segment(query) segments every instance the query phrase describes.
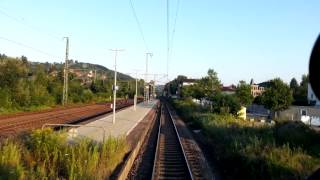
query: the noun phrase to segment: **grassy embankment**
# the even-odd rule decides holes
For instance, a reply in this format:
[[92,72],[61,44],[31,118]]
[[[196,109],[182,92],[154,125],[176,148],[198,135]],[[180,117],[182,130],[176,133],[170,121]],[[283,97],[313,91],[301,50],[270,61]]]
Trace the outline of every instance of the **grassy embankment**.
[[121,162],[127,151],[127,146],[125,138],[113,138],[109,137],[104,143],[100,144],[87,139],[79,139],[72,143],[68,142],[66,134],[55,132],[50,129],[46,129],[42,130],[36,130],[29,134],[19,138],[2,140],[0,143],[0,179],[83,179],[104,179],[109,177],[117,165]]
[[237,118],[228,114],[214,114],[210,113],[205,109],[199,107],[190,100],[175,100],[172,104],[181,116],[192,128],[201,129],[212,150],[217,165],[221,172],[222,176],[226,179],[303,179],[309,176],[318,168],[320,168],[320,134],[309,129],[308,127],[301,123],[286,122],[278,123],[274,126],[251,123]]

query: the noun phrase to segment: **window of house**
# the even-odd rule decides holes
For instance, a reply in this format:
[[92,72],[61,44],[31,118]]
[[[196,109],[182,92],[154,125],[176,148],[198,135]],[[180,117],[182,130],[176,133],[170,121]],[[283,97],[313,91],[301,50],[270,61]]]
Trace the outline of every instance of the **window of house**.
[[306,116],[307,114],[307,112],[304,108],[302,111],[301,109],[301,114],[302,116]]

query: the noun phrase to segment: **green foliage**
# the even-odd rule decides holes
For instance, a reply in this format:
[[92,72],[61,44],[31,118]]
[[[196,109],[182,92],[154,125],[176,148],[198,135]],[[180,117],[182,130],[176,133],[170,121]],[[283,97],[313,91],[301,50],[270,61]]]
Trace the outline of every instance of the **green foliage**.
[[12,106],[12,100],[10,92],[7,88],[0,88],[0,108],[1,108],[3,109],[0,109],[0,113],[2,111],[4,111],[4,109],[10,109]]
[[238,119],[229,114],[216,114],[208,113],[208,110],[199,107],[190,100],[176,100],[172,103],[181,117],[185,120],[193,127],[202,129],[203,134],[212,150],[212,157],[215,157],[216,162],[224,179],[304,179],[313,173],[319,166],[320,162],[319,133],[316,132],[301,124],[289,123],[284,123],[273,126],[257,124]]
[[299,86],[298,83],[294,78],[293,78],[290,83],[290,89],[292,90],[293,94],[294,101],[293,102],[294,105],[308,105],[307,95],[308,93],[308,85],[309,77],[307,75],[303,75],[301,79],[301,82]]
[[238,111],[239,111],[241,107],[239,101],[237,97],[233,95],[229,95],[220,93],[216,95],[211,97],[212,107],[213,107],[212,112],[219,113],[230,113],[234,115],[236,115]]
[[[192,97],[201,101],[201,100],[205,99],[209,99],[213,96],[218,94],[221,92],[220,81],[218,78],[217,74],[213,69],[209,69],[206,76],[196,81],[194,85],[187,86],[183,87],[182,88],[181,96],[185,98],[190,97]],[[176,91],[178,86],[182,86],[182,83],[184,79],[188,79],[184,76],[178,76],[176,79],[168,84],[169,85],[171,90],[171,94],[175,94],[175,90]]]
[[0,179],[20,179],[24,177],[25,173],[24,174],[24,169],[22,165],[21,156],[21,151],[22,151],[21,147],[19,143],[15,143],[11,141],[7,140],[6,140],[1,143],[0,144]]
[[36,130],[22,139],[8,139],[0,142],[0,179],[103,179],[108,178],[116,167],[122,160],[127,151],[127,145],[124,137],[115,138],[110,137],[103,143],[98,143],[88,139],[77,139],[71,143],[68,142],[66,134],[62,133],[54,132],[50,129],[45,129],[43,130]]
[[254,98],[253,97],[251,93],[251,86],[244,81],[240,81],[236,89],[236,93],[235,94],[237,98],[238,98],[241,105],[244,106],[250,105],[253,101]]
[[199,99],[206,98],[208,99],[210,97],[220,93],[221,91],[221,83],[219,79],[218,78],[217,74],[213,69],[209,69],[207,75],[199,80],[197,83],[196,89],[197,95]]
[[294,78],[292,78],[290,82],[290,89],[295,90],[298,88],[298,83],[296,79]]
[[[14,59],[1,54],[0,59],[0,114],[21,111],[28,111],[46,108],[61,104],[62,100],[63,80],[63,64],[38,63],[28,62],[28,59],[24,56]],[[83,82],[80,78],[77,78],[75,74],[70,73],[69,80],[69,86],[68,103],[86,103],[94,101],[107,101],[112,94],[111,88],[113,81],[111,80],[106,80],[98,79],[94,81],[92,78],[92,83]],[[132,88],[131,89],[127,88],[122,88],[118,96],[119,97],[133,97],[134,92]],[[99,67],[98,70],[110,72],[110,77],[114,76],[111,71],[101,66],[82,63],[78,64],[85,65],[89,68]],[[129,76],[121,74],[119,78],[124,78],[128,80],[132,80]],[[143,93],[143,84],[139,83],[139,89],[142,85],[142,92],[140,89],[140,93]],[[77,63],[72,65],[73,66],[78,67]],[[128,84],[134,82],[132,81],[128,81]]]
[[183,81],[183,80],[187,79],[187,77],[182,75],[178,75],[177,78],[176,78],[170,82],[169,82],[168,86],[169,88],[170,94],[176,94],[176,93],[178,90],[179,86],[181,86],[181,85]]
[[[236,96],[232,95],[222,94],[221,91],[221,83],[216,72],[212,69],[209,69],[206,76],[197,81],[194,85],[185,86],[181,88],[181,96],[184,98],[194,98],[201,101],[205,99],[208,103],[211,112],[220,113],[231,113],[235,115],[237,114],[241,107],[241,103],[248,103],[252,101],[252,99],[250,87],[244,83],[239,84]],[[176,83],[181,85],[183,81],[187,77],[182,76],[178,76],[174,81],[169,83],[169,85],[176,84]],[[248,87],[250,88],[248,92]]]
[[267,90],[263,93],[262,97],[262,101],[265,106],[266,107],[274,111],[278,111],[287,109],[291,104],[293,100],[293,98],[292,93],[288,85],[284,83],[281,79],[278,78],[270,81],[271,87],[267,88]]
[[316,156],[320,157],[320,134],[316,132],[311,129],[306,125],[301,122],[297,122],[286,121],[279,123],[278,123],[275,128],[275,134],[278,142],[281,143],[288,143],[290,146],[295,147],[302,147],[310,153],[311,153]]
[[253,103],[260,105],[263,105],[262,98],[261,94],[260,96],[256,96],[254,99]]
[[195,89],[195,86],[193,85],[189,85],[191,86],[186,86],[182,88],[181,93],[181,97],[186,98],[192,97],[195,96],[195,91],[194,93]]

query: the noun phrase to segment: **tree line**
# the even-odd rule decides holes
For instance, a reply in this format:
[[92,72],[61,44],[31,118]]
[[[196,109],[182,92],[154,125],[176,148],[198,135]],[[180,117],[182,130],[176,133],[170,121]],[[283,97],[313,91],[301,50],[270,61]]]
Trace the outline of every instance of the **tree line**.
[[[56,66],[51,63],[51,68],[47,68],[44,64],[31,62],[24,56],[17,58],[8,57],[4,54],[0,54],[0,113],[4,113],[14,111],[20,111],[31,110],[45,107],[49,107],[61,104],[62,99],[63,79],[63,64]],[[71,73],[69,77],[69,90],[68,99],[70,104],[75,103],[85,103],[111,100],[112,92],[112,86],[113,82],[112,77],[104,80],[100,79],[93,80],[88,84],[84,84],[75,76],[77,75]],[[118,97],[127,98],[132,98],[135,93],[135,80],[120,81],[119,86]],[[143,87],[144,81],[139,79],[139,90],[140,94],[143,93]],[[51,74],[53,70],[57,72],[55,75]]]
[[299,86],[295,79],[291,80],[290,85],[286,84],[281,78],[276,78],[268,81],[268,86],[261,96],[254,98],[251,93],[251,85],[241,80],[236,87],[234,93],[230,94],[222,92],[222,86],[217,74],[213,69],[209,69],[206,76],[199,79],[192,85],[182,87],[182,83],[188,78],[180,75],[175,79],[167,84],[166,85],[166,91],[173,96],[179,92],[182,98],[191,98],[199,100],[201,104],[203,104],[210,108],[211,111],[217,113],[231,113],[236,115],[242,106],[247,106],[253,103],[253,102],[264,106],[274,112],[285,110],[291,105],[304,105],[307,101],[307,92],[308,76],[303,74],[301,84]]

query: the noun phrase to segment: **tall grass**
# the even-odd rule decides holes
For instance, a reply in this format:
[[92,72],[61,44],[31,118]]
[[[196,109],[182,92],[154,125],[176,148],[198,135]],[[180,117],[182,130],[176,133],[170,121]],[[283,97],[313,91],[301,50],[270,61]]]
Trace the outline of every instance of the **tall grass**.
[[20,145],[11,141],[7,140],[6,140],[0,144],[0,179],[19,179],[24,177],[24,168],[22,164],[21,153],[22,150]]
[[257,125],[247,121],[241,120],[229,114],[214,114],[207,112],[200,108],[190,101],[182,101],[176,100],[173,104],[179,113],[188,123],[192,127],[197,128],[201,128],[203,133],[207,139],[212,150],[213,155],[220,170],[225,179],[304,179],[310,175],[315,170],[320,167],[320,150],[319,146],[320,142],[320,134],[313,131],[301,123],[282,123],[275,126],[263,125]]
[[127,145],[124,137],[116,138],[110,137],[103,143],[98,143],[88,139],[77,139],[71,143],[68,141],[65,133],[59,133],[55,132],[50,129],[45,129],[43,130],[36,130],[20,139],[8,139],[1,142],[0,151],[0,179],[72,179],[103,179],[108,178],[119,163],[121,162],[127,151]]

